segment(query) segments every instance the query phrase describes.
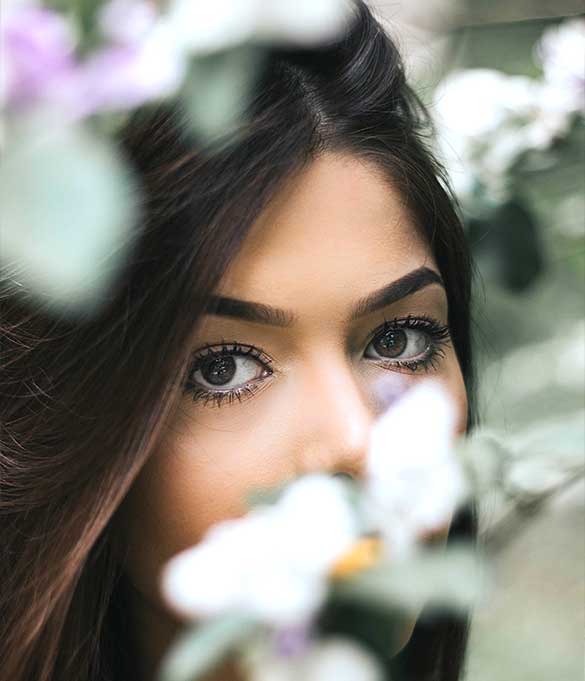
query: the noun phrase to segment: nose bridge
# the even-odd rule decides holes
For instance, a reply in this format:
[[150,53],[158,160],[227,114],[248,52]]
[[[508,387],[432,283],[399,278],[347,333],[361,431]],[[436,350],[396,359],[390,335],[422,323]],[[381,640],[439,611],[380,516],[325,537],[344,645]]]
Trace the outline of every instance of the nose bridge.
[[300,454],[299,467],[304,471],[324,470],[330,472],[342,472],[359,478],[363,473],[371,427],[375,417],[370,400],[352,366],[351,361],[340,353],[334,356],[331,352],[326,360],[321,356],[308,364],[304,381],[302,403],[302,415],[305,445]]

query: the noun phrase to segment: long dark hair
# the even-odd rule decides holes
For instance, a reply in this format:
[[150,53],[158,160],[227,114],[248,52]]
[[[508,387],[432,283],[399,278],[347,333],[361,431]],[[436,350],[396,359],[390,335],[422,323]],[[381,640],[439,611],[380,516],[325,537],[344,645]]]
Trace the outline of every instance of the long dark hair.
[[[341,39],[319,48],[267,52],[243,124],[231,138],[207,146],[194,136],[179,105],[147,108],[135,115],[120,135],[121,147],[141,186],[143,214],[136,245],[115,290],[96,316],[76,321],[49,315],[3,288],[1,333],[0,532],[0,677],[9,681],[128,681],[134,677],[123,652],[131,649],[119,563],[120,541],[115,524],[117,510],[155,445],[166,419],[177,403],[189,353],[188,340],[212,293],[263,207],[285,181],[324,150],[343,151],[371,160],[398,186],[430,245],[446,286],[453,341],[470,395],[472,376],[469,317],[471,268],[463,231],[441,170],[428,150],[429,121],[424,108],[406,82],[402,62],[395,46],[362,1],[356,3],[355,19]],[[421,621],[400,659],[406,678],[454,681],[460,677],[466,637],[466,622],[438,616]],[[472,534],[472,519],[468,513],[457,519],[452,533]]]

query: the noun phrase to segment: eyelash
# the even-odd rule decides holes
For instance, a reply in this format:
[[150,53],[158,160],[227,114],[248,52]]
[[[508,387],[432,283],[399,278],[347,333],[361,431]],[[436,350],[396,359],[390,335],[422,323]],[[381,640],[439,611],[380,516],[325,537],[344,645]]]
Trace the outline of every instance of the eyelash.
[[[244,398],[253,396],[259,388],[265,377],[251,381],[237,388],[226,390],[207,390],[192,380],[192,376],[208,359],[229,356],[251,357],[258,361],[270,376],[275,372],[271,367],[272,361],[264,351],[253,346],[243,345],[236,341],[228,342],[222,340],[220,344],[210,344],[205,346],[194,355],[184,385],[184,393],[192,395],[193,402],[201,402],[206,406],[210,404],[219,407],[226,403],[231,404],[236,401],[241,402]],[[449,327],[427,316],[410,316],[387,320],[373,331],[367,340],[366,348],[374,341],[390,331],[398,329],[413,329],[423,331],[430,337],[426,357],[412,360],[393,360],[367,359],[385,368],[409,371],[413,373],[419,370],[436,369],[440,360],[445,354],[445,346],[451,341]]]
[[445,346],[449,344],[451,340],[449,326],[440,323],[436,320],[425,315],[418,316],[408,315],[407,317],[385,320],[382,325],[374,330],[368,339],[366,347],[376,339],[391,331],[398,329],[410,329],[424,331],[429,337],[429,348],[428,353],[425,357],[420,359],[402,360],[396,359],[385,362],[378,360],[371,360],[387,368],[404,369],[414,373],[420,370],[428,371],[432,369],[436,370],[440,361],[445,355]]
[[236,341],[228,342],[221,340],[221,349],[217,351],[218,344],[208,344],[198,351],[192,361],[184,387],[184,392],[192,395],[193,401],[201,401],[205,406],[211,403],[218,407],[225,403],[231,404],[236,401],[241,402],[244,397],[254,395],[259,386],[259,379],[235,389],[211,391],[204,388],[192,381],[191,377],[207,359],[228,356],[252,357],[257,360],[271,376],[275,371],[269,367],[273,362],[264,351],[253,346],[243,345]]

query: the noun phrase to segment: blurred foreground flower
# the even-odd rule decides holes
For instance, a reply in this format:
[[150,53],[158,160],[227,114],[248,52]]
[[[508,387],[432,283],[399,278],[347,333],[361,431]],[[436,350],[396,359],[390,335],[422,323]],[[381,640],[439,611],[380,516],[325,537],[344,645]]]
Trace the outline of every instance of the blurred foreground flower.
[[381,666],[371,653],[351,639],[338,637],[331,637],[322,641],[316,642],[308,648],[304,654],[291,658],[276,654],[264,645],[259,645],[256,650],[253,645],[245,652],[242,665],[250,681],[384,681],[384,674]]
[[278,0],[220,0],[214,3],[192,0],[171,0],[160,10],[154,2],[147,0],[112,0],[102,6],[96,3],[91,49],[86,46],[87,37],[73,21],[74,13],[63,14],[32,0],[28,2],[9,2],[3,11],[1,25],[1,54],[4,71],[4,83],[1,93],[2,108],[21,110],[40,105],[54,107],[74,119],[106,111],[132,109],[146,102],[170,96],[177,92],[188,71],[188,63],[191,58],[228,50],[244,43],[261,43],[312,44],[333,38],[344,26],[350,15],[351,5],[347,0]]
[[387,557],[391,560],[403,559],[411,555],[424,534],[439,531],[447,526],[456,509],[464,499],[467,492],[462,469],[454,453],[455,414],[453,406],[437,383],[428,382],[411,390],[379,419],[373,429],[370,449],[367,460],[366,487],[364,497],[365,511],[371,525],[382,533]]
[[[169,562],[162,575],[162,589],[167,602],[177,613],[196,622],[193,629],[170,653],[163,665],[163,678],[172,681],[196,678],[219,660],[229,648],[246,646],[255,638],[257,664],[254,679],[308,679],[318,656],[316,629],[317,614],[334,598],[350,599],[416,613],[426,601],[435,601],[445,607],[465,608],[474,594],[473,565],[468,555],[418,549],[426,533],[444,530],[465,495],[465,484],[454,451],[454,410],[441,387],[430,380],[412,389],[387,412],[374,427],[363,481],[344,481],[321,474],[303,476],[289,485],[273,505],[260,504],[245,517],[224,521],[211,528],[201,543],[180,553]],[[380,678],[364,668],[363,679]]]
[[303,621],[311,617],[324,600],[326,576],[336,559],[351,547],[357,536],[358,527],[341,481],[322,475],[309,475],[293,483],[274,506],[256,508],[243,518],[221,522],[211,529],[202,543],[179,554],[169,562],[163,577],[164,592],[168,601],[177,612],[192,617],[207,617],[240,610],[248,613],[267,623],[277,625]]
[[66,19],[56,12],[33,4],[8,2],[3,9],[0,26],[1,30],[0,54],[3,70],[3,75],[0,85],[0,102],[3,108],[9,106],[20,107],[56,94],[61,95],[70,82],[74,72],[74,52],[76,44],[76,36],[72,25]]
[[171,0],[165,19],[172,25],[174,34],[181,45],[189,52],[199,54],[210,53],[248,42],[308,45],[332,39],[342,30],[351,12],[351,2],[343,0],[218,0],[214,3],[189,0]]
[[171,97],[181,98],[202,144],[237,130],[259,69],[264,45],[275,43],[304,45],[331,39],[343,28],[352,11],[348,0],[223,0],[213,3],[201,0],[170,0],[164,4],[148,0],[113,0],[102,2],[7,0],[0,15],[0,61],[3,71],[0,86],[0,103],[3,115],[0,142],[5,157],[2,169],[2,201],[6,206],[1,227],[0,273],[12,290],[62,314],[90,315],[101,305],[122,267],[139,220],[136,209],[142,199],[134,193],[141,184],[133,182],[111,136],[134,108]]

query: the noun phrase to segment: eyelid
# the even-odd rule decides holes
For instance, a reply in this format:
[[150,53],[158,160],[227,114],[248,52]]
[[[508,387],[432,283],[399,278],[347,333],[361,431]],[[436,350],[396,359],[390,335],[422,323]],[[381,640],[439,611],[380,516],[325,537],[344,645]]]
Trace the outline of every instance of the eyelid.
[[385,316],[383,323],[374,328],[367,337],[365,343],[365,347],[386,330],[397,328],[406,328],[426,330],[428,332],[438,331],[448,339],[450,338],[450,332],[449,325],[441,322],[425,314],[409,314],[405,316],[388,319]]
[[208,343],[194,351],[192,354],[192,364],[209,356],[213,356],[225,354],[252,357],[257,360],[273,372],[274,360],[260,347],[239,342],[240,341],[228,341],[224,339],[215,343]]
[[[397,318],[393,320],[386,320],[371,333],[366,342],[363,352],[364,358],[380,365],[397,370],[406,369],[413,372],[423,369],[427,370],[431,367],[436,368],[436,364],[445,352],[444,347],[452,342],[449,326],[427,315],[409,315],[405,317]],[[382,359],[366,358],[365,353],[370,344],[389,330],[401,329],[420,330],[430,336],[430,343],[426,356],[417,358],[394,358]]]

